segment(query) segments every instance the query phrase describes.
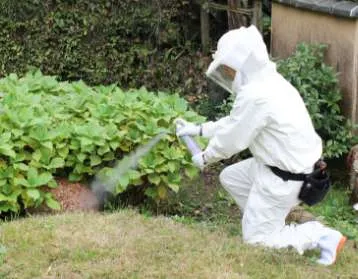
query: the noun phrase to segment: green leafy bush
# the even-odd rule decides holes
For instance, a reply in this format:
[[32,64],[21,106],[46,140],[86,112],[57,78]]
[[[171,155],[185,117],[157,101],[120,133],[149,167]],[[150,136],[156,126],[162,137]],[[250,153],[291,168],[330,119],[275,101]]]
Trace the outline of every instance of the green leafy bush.
[[[317,45],[299,44],[295,53],[290,57],[286,59],[277,61],[278,70],[300,93],[310,114],[316,130],[324,142],[324,156],[327,158],[337,158],[348,152],[355,139],[352,134],[352,126],[342,114],[339,106],[342,96],[339,88],[337,76],[333,68],[324,63],[324,53],[327,46],[321,45]],[[219,117],[228,114],[231,109],[233,100],[231,96],[219,106],[220,110]]]
[[337,158],[348,152],[354,139],[351,132],[352,126],[341,113],[340,104],[342,97],[339,87],[337,75],[333,68],[324,63],[324,55],[327,45],[317,45],[299,44],[294,54],[287,59],[278,61],[278,70],[292,85],[296,87],[302,96],[312,119],[316,130],[322,138],[325,144],[324,155],[328,158]]
[[189,155],[173,134],[173,119],[180,116],[193,121],[203,121],[198,115],[188,109],[186,101],[176,95],[170,95],[162,93],[154,94],[143,89],[124,92],[115,85],[107,86],[90,87],[81,81],[70,83],[57,81],[55,77],[45,76],[38,72],[31,72],[20,78],[14,74],[0,80],[2,114],[0,114],[0,211],[18,211],[20,202],[26,207],[36,206],[45,201],[50,208],[58,206],[49,193],[45,192],[43,186],[56,187],[55,176],[68,176],[71,180],[76,181],[90,178],[104,167],[113,165],[115,161],[164,130],[170,132],[140,161],[138,170],[132,170],[126,178],[119,181],[114,194],[125,191],[129,186],[140,185],[146,189],[146,193],[155,199],[165,198],[168,190],[178,191],[181,178],[179,169],[184,168],[186,175],[192,177],[197,173],[196,168],[192,166]]

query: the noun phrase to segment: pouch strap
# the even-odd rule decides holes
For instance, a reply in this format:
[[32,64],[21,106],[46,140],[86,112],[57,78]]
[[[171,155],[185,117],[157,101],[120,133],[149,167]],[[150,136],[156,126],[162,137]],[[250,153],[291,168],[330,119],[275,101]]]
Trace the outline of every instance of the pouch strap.
[[307,174],[301,173],[297,174],[282,170],[277,167],[272,166],[268,166],[274,174],[281,178],[285,181],[291,180],[296,181],[305,181],[306,179]]

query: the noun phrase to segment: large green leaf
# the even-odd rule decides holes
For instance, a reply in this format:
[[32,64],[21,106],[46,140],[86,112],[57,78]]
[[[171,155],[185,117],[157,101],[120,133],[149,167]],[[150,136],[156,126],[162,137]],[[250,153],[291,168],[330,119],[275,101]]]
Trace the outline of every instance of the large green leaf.
[[91,166],[95,166],[100,164],[102,161],[101,157],[95,154],[92,154],[90,157],[90,162]]
[[27,191],[27,195],[32,198],[32,199],[36,201],[37,200],[41,197],[40,192],[39,190],[35,189],[28,189]]
[[50,164],[51,157],[53,156],[53,152],[52,149],[50,149],[42,147],[43,148],[40,148],[41,155],[41,159],[40,162],[46,165]]
[[29,166],[23,163],[17,163],[19,164],[14,164],[14,169],[17,170],[27,171],[29,168]]
[[118,180],[119,183],[124,190],[129,184],[130,179],[128,173],[121,175]]
[[66,158],[69,153],[69,148],[67,146],[63,146],[65,147],[62,147],[58,149],[57,148],[58,155],[62,157],[64,159]]
[[190,165],[186,167],[184,171],[185,171],[185,173],[189,178],[193,178],[198,175],[199,171],[197,167],[191,166]]
[[38,162],[39,162],[42,156],[42,154],[40,150],[39,149],[35,151],[32,155],[33,160],[37,161]]
[[30,167],[27,173],[27,182],[28,180],[29,187],[37,187],[45,185],[47,185],[53,178],[52,174],[49,172],[38,173],[37,169]]
[[148,180],[152,183],[156,185],[159,185],[161,181],[160,175],[155,173],[153,174],[148,175]]
[[0,136],[0,142],[3,143],[9,142],[9,141],[11,138],[11,132],[5,132],[6,133],[2,133]]
[[13,151],[13,147],[9,144],[4,143],[0,143],[0,154],[2,154],[8,156],[12,158],[15,158],[16,156],[16,154],[14,150]]
[[46,205],[50,208],[56,210],[60,210],[61,208],[61,206],[59,202],[52,198],[52,196],[46,196],[45,201]]
[[48,167],[48,168],[53,169],[61,168],[64,167],[65,163],[64,159],[60,157],[55,157],[57,158],[53,158],[50,163]]
[[8,201],[9,199],[9,197],[1,193],[0,194],[0,202]]
[[28,181],[29,180],[24,179],[26,178],[20,177],[18,178],[14,178],[14,185],[19,185],[27,187],[30,187],[30,185]]

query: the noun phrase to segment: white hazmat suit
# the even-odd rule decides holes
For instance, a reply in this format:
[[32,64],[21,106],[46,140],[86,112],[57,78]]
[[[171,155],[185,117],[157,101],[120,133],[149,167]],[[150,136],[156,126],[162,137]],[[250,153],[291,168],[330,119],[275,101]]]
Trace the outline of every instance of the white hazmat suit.
[[301,254],[307,249],[321,248],[321,257],[318,262],[327,265],[334,263],[338,249],[343,246],[345,239],[340,233],[324,226],[318,222],[309,222],[299,225],[285,225],[285,219],[292,207],[300,203],[298,196],[303,181],[285,181],[274,174],[268,166],[274,166],[293,173],[312,173],[314,163],[320,158],[322,151],[322,141],[316,133],[303,101],[295,88],[276,71],[276,65],[271,62],[261,35],[255,26],[230,31],[222,36],[218,43],[218,47],[207,73],[213,80],[222,78],[215,71],[222,65],[228,66],[237,72],[233,81],[225,84],[227,77],[217,82],[236,96],[230,115],[215,122],[206,122],[200,126],[186,122],[183,128],[178,130],[178,135],[202,135],[210,139],[209,144],[202,154],[193,157],[193,161],[200,167],[204,164],[208,164],[227,158],[248,148],[254,157],[224,168],[220,176],[220,181],[223,186],[233,197],[243,212],[242,227],[244,241],[276,248],[293,247]]

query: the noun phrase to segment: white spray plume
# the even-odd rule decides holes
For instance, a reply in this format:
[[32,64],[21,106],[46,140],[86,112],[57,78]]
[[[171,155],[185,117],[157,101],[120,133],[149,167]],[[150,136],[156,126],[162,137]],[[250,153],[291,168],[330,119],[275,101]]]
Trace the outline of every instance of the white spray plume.
[[157,144],[163,137],[167,135],[167,132],[162,132],[149,141],[147,144],[140,146],[135,150],[131,153],[124,157],[116,163],[115,167],[109,171],[103,174],[96,175],[91,185],[92,190],[101,201],[105,192],[113,192],[119,181],[121,177],[131,169],[135,169],[137,167],[139,160],[151,150],[153,146]]

